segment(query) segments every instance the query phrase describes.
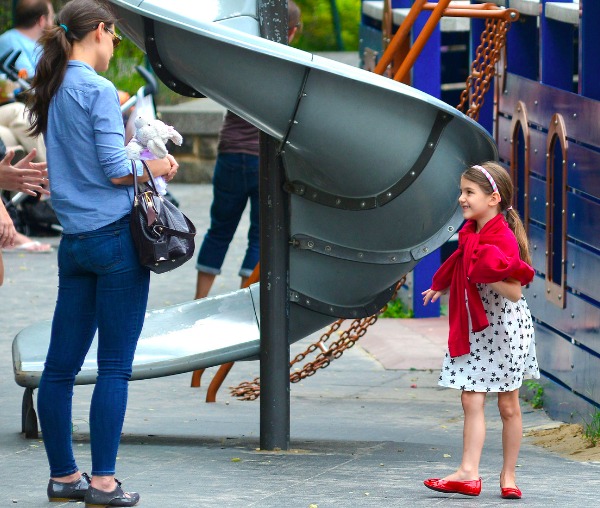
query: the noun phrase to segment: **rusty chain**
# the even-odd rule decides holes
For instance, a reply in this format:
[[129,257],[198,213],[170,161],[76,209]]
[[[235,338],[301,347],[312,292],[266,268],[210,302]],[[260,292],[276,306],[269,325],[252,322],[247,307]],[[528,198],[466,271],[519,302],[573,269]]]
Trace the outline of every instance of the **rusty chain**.
[[[386,310],[387,304],[378,313],[368,317],[353,320],[348,328],[340,333],[340,337],[328,346],[327,343],[333,334],[337,333],[345,319],[340,319],[333,323],[325,333],[305,350],[296,356],[290,363],[290,370],[295,365],[303,361],[310,355],[318,351],[315,359],[306,363],[303,367],[290,374],[290,382],[295,383],[314,375],[317,371],[330,365],[332,361],[341,357],[345,351],[353,347],[357,341],[367,333],[368,328],[376,322],[379,315]],[[251,381],[241,383],[236,387],[230,387],[231,395],[241,400],[256,400],[260,395],[260,378],[258,377]],[[397,285],[391,301],[395,299],[398,291],[407,280],[404,275]]]
[[485,29],[482,33],[475,57],[471,67],[471,72],[466,81],[466,88],[461,92],[460,103],[456,108],[477,122],[480,110],[496,72],[496,64],[500,59],[502,50],[506,43],[506,36],[511,23],[503,19],[496,19],[486,18]]

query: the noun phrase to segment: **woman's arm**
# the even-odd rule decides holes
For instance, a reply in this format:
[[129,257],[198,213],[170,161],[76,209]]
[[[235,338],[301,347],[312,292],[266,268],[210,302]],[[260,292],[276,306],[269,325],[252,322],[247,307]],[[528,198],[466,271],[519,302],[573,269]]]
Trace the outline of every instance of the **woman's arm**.
[[502,281],[491,283],[488,284],[492,289],[502,296],[515,303],[521,299],[522,295],[521,284],[517,279],[508,278]]
[[[167,182],[173,179],[177,172],[179,166],[174,157],[169,154],[163,159],[150,160],[146,161],[147,165],[154,177],[160,176],[164,177]],[[111,182],[116,185],[133,185],[133,175],[126,175],[128,176],[117,178],[111,178]],[[145,182],[149,180],[149,176],[145,170],[142,176],[137,176],[137,180],[140,182]]]
[[9,247],[13,247],[16,235],[16,231],[13,223],[10,217],[1,200],[0,201],[0,248]]

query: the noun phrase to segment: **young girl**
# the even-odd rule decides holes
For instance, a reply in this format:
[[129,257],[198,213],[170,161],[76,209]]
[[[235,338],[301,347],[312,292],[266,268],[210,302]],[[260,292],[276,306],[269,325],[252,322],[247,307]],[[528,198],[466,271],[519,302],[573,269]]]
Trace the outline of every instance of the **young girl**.
[[424,485],[436,491],[477,496],[481,490],[479,467],[485,436],[484,404],[487,392],[498,392],[498,408],[502,419],[503,466],[500,476],[501,498],[520,499],[522,495],[515,482],[515,471],[522,435],[522,422],[519,400],[519,389],[525,376],[539,378],[531,316],[520,288],[534,278],[524,226],[512,206],[513,186],[508,173],[494,161],[470,167],[461,177],[459,202],[466,222],[459,234],[459,247],[434,275],[431,288],[423,292],[424,304],[434,302],[450,288],[449,314],[450,318],[449,349],[445,357],[439,385],[462,390],[461,400],[464,412],[463,455],[461,464],[455,472],[442,479],[426,479]]
[[[144,320],[149,288],[149,271],[140,265],[130,235],[129,216],[133,199],[131,165],[125,156],[124,129],[117,91],[111,83],[96,73],[106,71],[120,38],[115,32],[115,18],[108,5],[99,0],[72,0],[58,13],[56,25],[46,29],[40,40],[43,52],[38,64],[29,97],[33,134],[45,134],[49,178],[54,208],[63,228],[58,255],[59,280],[57,301],[52,324],[51,339],[38,394],[38,411],[51,472],[47,492],[50,501],[85,500],[86,506],[134,506],[139,500],[138,493],[125,493],[114,477],[116,459],[127,402],[127,392],[135,349]],[[98,374],[91,403],[89,420],[92,463],[92,478],[80,473],[73,454],[71,436],[71,412],[74,380],[98,330]],[[177,170],[177,164],[171,156],[149,162],[151,172],[171,180]]]

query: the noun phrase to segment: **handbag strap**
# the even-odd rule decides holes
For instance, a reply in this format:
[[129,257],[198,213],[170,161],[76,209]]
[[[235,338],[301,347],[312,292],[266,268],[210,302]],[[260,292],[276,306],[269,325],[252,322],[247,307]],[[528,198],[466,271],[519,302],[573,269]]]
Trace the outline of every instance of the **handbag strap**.
[[[151,189],[154,194],[158,195],[154,178],[145,160],[140,160],[143,166],[149,177],[148,183]],[[134,186],[134,194],[137,198],[141,193],[138,183],[137,176],[137,169],[134,160],[131,160],[132,166],[132,170]]]

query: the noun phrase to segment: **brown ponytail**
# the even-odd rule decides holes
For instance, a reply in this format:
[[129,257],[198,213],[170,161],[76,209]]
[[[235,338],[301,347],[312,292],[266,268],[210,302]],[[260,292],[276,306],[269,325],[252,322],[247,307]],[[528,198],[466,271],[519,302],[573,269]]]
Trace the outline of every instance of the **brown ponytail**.
[[[492,161],[488,161],[480,165],[485,168],[495,181],[501,198],[500,205],[501,211],[506,213],[506,219],[509,226],[515,235],[519,246],[520,256],[523,261],[530,265],[532,264],[529,248],[529,243],[524,226],[517,211],[512,206],[514,189],[512,181],[508,173],[502,166],[497,163]],[[490,182],[481,170],[475,167],[471,167],[464,172],[462,176],[466,179],[475,183],[487,194],[491,195],[494,191]]]
[[47,27],[38,42],[42,49],[42,54],[37,65],[35,75],[32,81],[32,86],[27,95],[27,105],[29,109],[29,118],[31,125],[29,132],[33,135],[44,134],[47,128],[48,112],[51,100],[59,88],[63,80],[71,54],[73,44],[81,40],[90,32],[96,29],[102,21],[107,25],[114,25],[116,19],[109,6],[102,0],[70,0],[57,15],[55,26]]

